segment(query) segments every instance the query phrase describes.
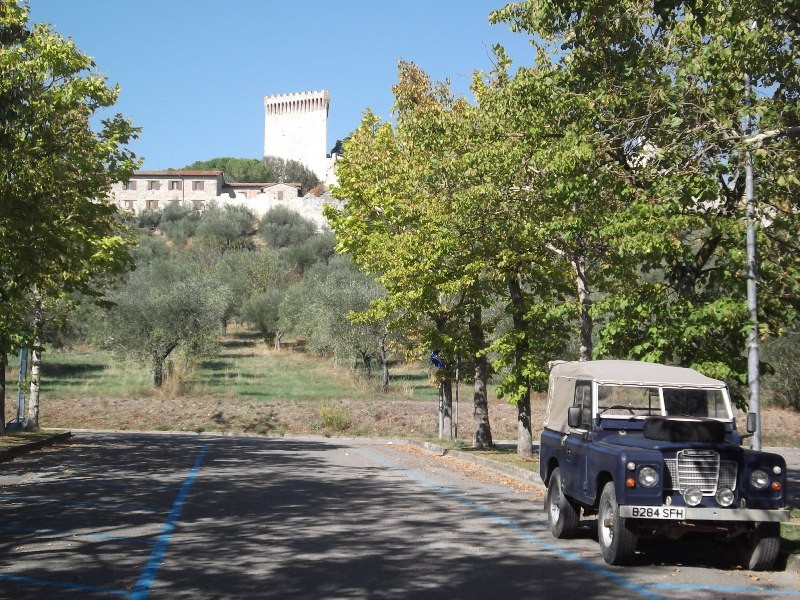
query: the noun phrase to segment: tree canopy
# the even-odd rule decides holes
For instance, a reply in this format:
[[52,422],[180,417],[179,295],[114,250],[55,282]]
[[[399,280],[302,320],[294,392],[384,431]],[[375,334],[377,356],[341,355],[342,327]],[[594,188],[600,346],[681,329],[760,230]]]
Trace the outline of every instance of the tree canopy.
[[[610,6],[599,0],[532,0],[508,4],[490,17],[530,36],[537,55],[534,65],[511,72],[509,57],[498,47],[495,71],[475,74],[473,103],[451,96],[446,82],[435,84],[416,66],[401,62],[395,93],[394,124],[383,123],[368,110],[360,126],[349,138],[338,167],[340,185],[333,193],[349,202],[343,210],[327,212],[342,249],[386,287],[387,297],[374,302],[364,318],[390,317],[392,327],[422,326],[428,344],[437,338],[470,351],[476,364],[491,351],[504,378],[499,390],[522,407],[528,389],[546,384],[548,359],[604,357],[633,358],[694,367],[711,376],[742,383],[746,375],[745,344],[748,322],[745,298],[744,156],[755,145],[758,196],[762,333],[779,331],[798,317],[800,269],[796,249],[799,180],[796,174],[799,81],[798,29],[791,3],[741,0],[734,3],[628,0]],[[486,308],[501,305],[509,318],[492,320]]]
[[226,181],[230,183],[239,182],[268,182],[299,183],[302,191],[306,192],[320,183],[316,175],[310,170],[298,161],[284,159],[272,156],[268,156],[261,159],[222,157],[198,161],[184,167],[185,170],[222,170]]
[[65,297],[73,290],[96,296],[112,275],[129,268],[128,238],[118,224],[116,208],[100,200],[106,197],[111,182],[127,179],[138,163],[126,145],[138,132],[127,119],[118,114],[93,121],[116,103],[119,90],[97,74],[93,60],[81,52],[70,39],[64,39],[43,24],[28,25],[29,7],[14,0],[0,0],[0,256],[0,305],[0,364],[5,364],[5,356],[18,342],[35,340],[42,319],[27,319],[32,306]]
[[30,289],[37,287],[46,296],[72,290],[91,292],[99,275],[126,266],[126,240],[115,223],[116,209],[109,204],[95,201],[105,196],[111,182],[126,179],[137,164],[126,146],[137,130],[120,114],[101,119],[98,132],[92,129],[90,118],[117,102],[118,87],[110,87],[94,70],[94,62],[69,41],[42,25],[28,26],[28,7],[13,0],[0,1],[0,234],[0,253],[4,257],[0,266],[0,299],[4,308],[0,316],[0,351],[7,352],[17,336],[24,335],[23,313],[28,305]]

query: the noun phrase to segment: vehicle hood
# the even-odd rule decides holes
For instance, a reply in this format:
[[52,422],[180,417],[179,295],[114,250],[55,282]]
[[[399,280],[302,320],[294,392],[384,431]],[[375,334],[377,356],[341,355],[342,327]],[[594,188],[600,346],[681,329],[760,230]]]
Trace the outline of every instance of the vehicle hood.
[[647,439],[639,432],[625,434],[619,433],[614,433],[603,437],[601,442],[610,445],[651,450],[658,450],[664,452],[675,452],[689,448],[699,449],[703,448],[721,451],[741,451],[741,447],[731,442],[726,441],[722,443],[680,442],[658,441]]

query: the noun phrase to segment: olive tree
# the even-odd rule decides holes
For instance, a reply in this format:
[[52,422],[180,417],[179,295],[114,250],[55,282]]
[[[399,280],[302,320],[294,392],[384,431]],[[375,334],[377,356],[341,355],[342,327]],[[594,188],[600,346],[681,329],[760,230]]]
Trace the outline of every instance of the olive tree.
[[221,325],[229,291],[225,287],[210,285],[205,272],[194,263],[177,256],[152,262],[137,270],[109,296],[115,305],[109,314],[104,342],[106,346],[120,351],[149,364],[152,370],[154,388],[162,387],[165,363],[176,349],[180,349],[187,357],[212,357],[218,348]]

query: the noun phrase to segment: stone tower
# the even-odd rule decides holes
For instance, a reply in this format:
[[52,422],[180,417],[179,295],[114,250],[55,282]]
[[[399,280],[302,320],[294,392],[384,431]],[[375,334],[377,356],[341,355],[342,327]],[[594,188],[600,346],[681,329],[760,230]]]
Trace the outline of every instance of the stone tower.
[[330,160],[327,155],[327,125],[330,97],[327,91],[316,91],[266,96],[264,100],[265,112],[264,155],[299,161],[315,173],[321,181],[327,181],[329,177],[329,166]]

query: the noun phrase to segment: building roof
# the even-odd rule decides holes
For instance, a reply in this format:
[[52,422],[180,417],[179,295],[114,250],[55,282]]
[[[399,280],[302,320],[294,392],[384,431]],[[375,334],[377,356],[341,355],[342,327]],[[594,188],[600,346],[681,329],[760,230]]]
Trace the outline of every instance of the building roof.
[[164,170],[160,171],[134,171],[133,176],[151,176],[174,177],[194,177],[211,176],[215,177],[223,175],[223,171],[219,170],[210,170],[206,171],[198,170]]
[[231,182],[226,184],[228,187],[235,188],[267,188],[279,185],[283,185],[293,187],[300,188],[301,184],[297,183],[277,182]]

